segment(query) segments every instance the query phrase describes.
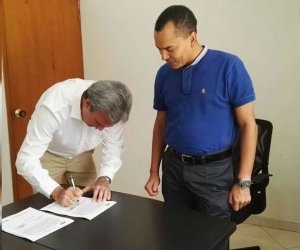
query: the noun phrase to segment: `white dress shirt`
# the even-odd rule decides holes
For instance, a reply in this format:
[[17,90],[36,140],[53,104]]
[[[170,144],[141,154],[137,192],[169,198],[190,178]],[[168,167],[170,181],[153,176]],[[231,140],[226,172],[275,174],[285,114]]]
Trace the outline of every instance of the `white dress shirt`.
[[116,124],[101,131],[92,127],[87,126],[83,121],[81,117],[81,110],[80,106],[82,94],[94,81],[78,79],[70,79],[63,82],[57,83],[44,92],[37,104],[28,125],[27,134],[17,156],[16,166],[19,173],[33,186],[41,193],[49,198],[54,189],[60,185],[49,176],[47,169],[42,168],[40,159],[47,150],[55,155],[71,159],[73,157],[85,152],[93,149],[100,144],[102,144],[103,156],[103,161],[99,172],[99,176],[108,176],[113,180],[115,174],[122,164],[121,156],[123,152],[123,126],[121,122]]

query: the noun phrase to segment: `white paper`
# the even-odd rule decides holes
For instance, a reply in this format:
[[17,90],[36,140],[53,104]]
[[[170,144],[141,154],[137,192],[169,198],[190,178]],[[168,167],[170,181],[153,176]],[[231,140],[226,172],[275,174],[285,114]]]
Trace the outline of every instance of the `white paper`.
[[60,205],[56,202],[54,202],[42,208],[41,210],[48,211],[59,214],[67,215],[73,217],[78,217],[85,218],[90,220],[97,216],[103,212],[108,209],[116,203],[115,201],[108,201],[97,203],[99,202],[93,202],[92,199],[93,198],[81,197],[78,202],[75,202],[72,206],[66,207],[64,207]]
[[2,230],[8,233],[21,237],[26,238],[32,241],[35,241],[63,227],[64,227],[73,222],[72,219],[62,217],[42,212],[30,207],[20,212],[2,219]]

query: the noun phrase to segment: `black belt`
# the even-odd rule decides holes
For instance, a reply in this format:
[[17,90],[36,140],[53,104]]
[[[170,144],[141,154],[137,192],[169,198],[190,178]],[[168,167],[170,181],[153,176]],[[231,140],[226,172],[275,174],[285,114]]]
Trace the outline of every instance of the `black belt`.
[[183,162],[183,163],[193,165],[197,164],[201,164],[201,165],[216,161],[219,161],[229,157],[233,154],[232,149],[233,148],[229,148],[225,150],[218,153],[205,154],[201,155],[193,155],[195,156],[190,155],[182,154],[176,151],[169,147],[168,146],[168,150]]

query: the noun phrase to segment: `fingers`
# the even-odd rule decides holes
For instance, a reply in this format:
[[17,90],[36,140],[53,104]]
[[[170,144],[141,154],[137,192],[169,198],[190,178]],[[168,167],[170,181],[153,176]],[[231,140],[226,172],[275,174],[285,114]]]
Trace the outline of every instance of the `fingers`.
[[232,205],[233,205],[233,197],[231,192],[229,195],[229,204]]
[[111,194],[110,190],[109,190],[107,198],[107,200],[111,200]]
[[154,191],[152,187],[145,187],[146,190],[150,196],[155,196],[159,193],[157,189],[155,190],[154,188]]
[[60,205],[65,206],[67,207],[72,205],[76,203],[82,195],[83,193],[81,189],[77,188],[70,187],[67,189],[63,191],[65,192],[62,192],[58,200]]
[[68,199],[67,197],[63,199],[60,204],[61,205],[65,207],[68,207],[73,205],[77,203],[77,200],[73,200],[69,198]]
[[69,192],[60,186],[59,185],[51,194],[51,198],[53,198],[59,205],[64,206],[70,206],[70,197]]
[[82,189],[83,194],[87,192],[91,191],[94,189],[90,186],[88,186]]
[[68,199],[67,204],[69,206],[74,204],[76,202],[74,200],[70,199]]
[[63,198],[58,201],[57,201],[61,206],[68,207],[74,204],[74,201],[68,197],[65,197]]
[[98,195],[100,191],[100,189],[94,189],[93,196],[93,202],[96,202],[98,197]]
[[145,189],[148,193],[150,196],[154,196],[158,193],[157,189],[156,192],[153,187],[152,183],[147,183],[144,188],[145,188]]
[[151,192],[152,190],[152,196],[156,196],[159,192],[158,191],[158,186],[155,182],[152,186]]
[[111,192],[110,192],[109,188],[108,188],[104,186],[98,186],[98,187],[94,189],[93,197],[93,201],[98,202],[103,202],[109,200],[110,200],[111,196]]
[[77,197],[81,197],[83,194],[83,192],[80,188],[76,187],[77,188],[73,188],[72,191],[73,195]]
[[159,178],[153,179],[155,178],[150,178],[146,184],[144,188],[145,188],[145,189],[148,193],[151,196],[155,196],[159,193],[158,189],[159,183]]
[[82,190],[76,187],[77,188],[69,187],[66,191],[68,197],[72,200],[76,201],[81,197],[83,193]]
[[110,192],[109,186],[107,182],[102,182],[96,181],[93,185],[89,186],[86,187],[81,190],[83,194],[88,192],[93,191],[93,197],[92,195],[93,202],[103,202],[111,199],[111,190]]
[[231,204],[233,210],[237,211],[248,205],[251,201],[251,197],[250,190],[245,190],[241,189],[241,187],[237,185],[234,185],[231,190],[230,194],[229,195],[229,204]]
[[235,202],[233,202],[232,207],[234,211],[238,211],[240,208],[239,203]]
[[233,195],[234,194],[230,193],[229,198],[229,203],[234,211],[238,211],[239,210],[244,206],[245,206],[245,204],[240,202],[238,199],[234,199]]
[[232,205],[231,203],[231,205],[233,209],[233,210],[238,211],[249,204],[250,202],[251,201],[243,202],[239,201],[237,202],[236,200],[235,203],[234,201]]

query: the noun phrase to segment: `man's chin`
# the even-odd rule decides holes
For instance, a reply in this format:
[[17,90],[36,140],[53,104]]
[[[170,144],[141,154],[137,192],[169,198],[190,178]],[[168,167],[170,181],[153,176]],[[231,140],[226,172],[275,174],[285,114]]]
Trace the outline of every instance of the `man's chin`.
[[169,66],[173,69],[178,69],[181,67],[177,64],[173,63],[168,63]]

